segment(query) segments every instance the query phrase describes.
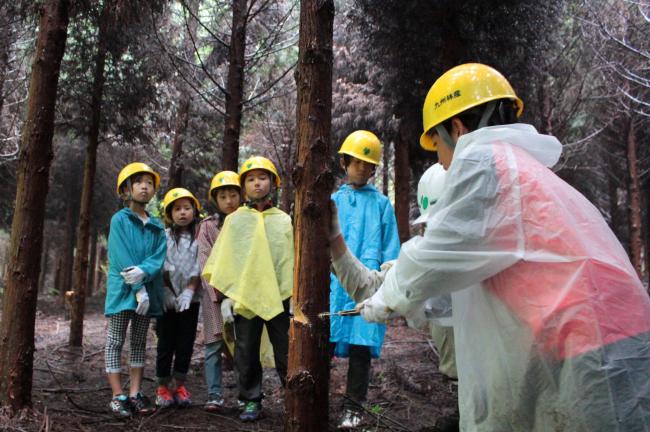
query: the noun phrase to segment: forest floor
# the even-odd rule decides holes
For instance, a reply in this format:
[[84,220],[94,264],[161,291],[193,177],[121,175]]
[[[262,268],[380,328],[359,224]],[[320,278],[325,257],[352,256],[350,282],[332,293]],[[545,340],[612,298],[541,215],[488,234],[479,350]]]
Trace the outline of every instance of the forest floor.
[[[103,351],[107,322],[102,313],[103,303],[101,298],[90,298],[85,323],[83,349],[76,351],[68,347],[69,320],[54,299],[47,298],[39,301],[36,325],[33,394],[34,407],[12,417],[0,410],[0,430],[21,431],[165,431],[219,430],[234,431],[280,431],[284,429],[285,412],[283,391],[279,387],[279,380],[273,370],[265,370],[263,387],[266,397],[263,403],[263,419],[254,423],[241,423],[237,417],[235,376],[232,370],[225,370],[223,378],[227,408],[218,414],[205,412],[202,407],[207,395],[202,371],[203,359],[202,337],[199,329],[187,385],[193,395],[194,403],[190,408],[160,410],[149,416],[136,416],[130,419],[121,419],[113,416],[108,409],[111,392],[105,377]],[[374,360],[364,426],[356,430],[375,431],[435,431],[434,425],[437,419],[455,413],[457,386],[437,371],[438,359],[426,334],[406,327],[403,320],[399,319],[389,324],[381,359]],[[333,359],[331,363],[329,430],[334,431],[342,410],[347,369],[347,359]],[[153,380],[155,359],[155,333],[150,329],[147,351],[144,391],[154,400],[155,384]]]

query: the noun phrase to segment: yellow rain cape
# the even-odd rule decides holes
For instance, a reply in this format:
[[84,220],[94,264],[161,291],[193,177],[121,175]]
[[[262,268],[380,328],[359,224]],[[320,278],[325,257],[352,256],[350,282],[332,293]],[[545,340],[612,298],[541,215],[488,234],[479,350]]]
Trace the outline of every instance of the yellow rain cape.
[[292,296],[294,251],[293,246],[293,230],[290,216],[278,209],[273,207],[262,212],[244,206],[227,216],[220,234],[204,267],[202,275],[208,282],[234,301],[234,312],[248,319],[258,316],[267,321],[272,319],[284,310],[282,301]]

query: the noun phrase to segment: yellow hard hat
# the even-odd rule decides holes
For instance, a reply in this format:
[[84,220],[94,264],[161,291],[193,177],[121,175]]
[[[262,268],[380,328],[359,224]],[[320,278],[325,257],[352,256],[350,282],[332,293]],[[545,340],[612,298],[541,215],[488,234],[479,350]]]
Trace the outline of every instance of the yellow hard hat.
[[171,222],[168,216],[168,208],[177,200],[183,198],[188,198],[193,201],[195,206],[197,210],[201,210],[201,205],[197,198],[188,190],[184,188],[173,188],[166,193],[163,200],[163,212],[167,221]]
[[243,180],[245,174],[250,171],[257,169],[265,170],[273,174],[275,178],[275,183],[276,187],[279,187],[281,183],[280,176],[279,176],[275,166],[270,160],[264,157],[258,156],[253,156],[245,161],[242,165],[239,172],[240,181]]
[[425,150],[436,151],[436,146],[431,137],[426,134],[435,126],[473,107],[498,99],[513,99],[517,106],[517,118],[521,115],[524,106],[523,102],[515,93],[507,79],[499,72],[493,68],[482,64],[474,63],[469,63],[454,67],[437,79],[428,92],[423,107],[423,132],[420,138],[420,144]]
[[357,130],[346,137],[338,153],[348,155],[372,164],[378,165],[381,157],[382,145],[378,137],[371,132],[364,130]]
[[120,189],[124,182],[129,178],[135,174],[142,173],[146,173],[151,174],[154,178],[154,186],[156,191],[160,184],[160,175],[156,172],[146,164],[139,162],[135,162],[129,164],[123,168],[120,172],[118,176],[116,192],[120,196]]
[[235,172],[231,171],[221,171],[215,175],[211,181],[208,197],[209,200],[212,199],[213,191],[222,187],[230,186],[233,187],[241,188],[239,175]]

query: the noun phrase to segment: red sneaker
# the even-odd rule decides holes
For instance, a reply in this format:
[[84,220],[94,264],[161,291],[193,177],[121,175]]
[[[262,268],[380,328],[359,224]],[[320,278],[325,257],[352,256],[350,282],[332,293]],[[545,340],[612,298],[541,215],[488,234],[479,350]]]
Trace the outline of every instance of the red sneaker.
[[191,394],[184,385],[179,385],[176,389],[174,393],[174,400],[178,405],[183,407],[191,405],[192,401],[191,400]]
[[174,405],[174,398],[171,392],[168,387],[164,386],[159,386],[156,392],[156,405],[161,408],[166,408]]

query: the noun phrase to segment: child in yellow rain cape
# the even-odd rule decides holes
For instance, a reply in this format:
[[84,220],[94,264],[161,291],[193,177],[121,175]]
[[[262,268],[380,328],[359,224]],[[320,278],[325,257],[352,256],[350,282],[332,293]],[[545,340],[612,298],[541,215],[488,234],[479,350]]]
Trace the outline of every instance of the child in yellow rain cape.
[[240,416],[241,421],[255,421],[260,417],[262,393],[262,368],[259,357],[260,341],[263,328],[267,329],[273,347],[276,369],[284,386],[286,378],[288,350],[289,306],[293,282],[293,229],[290,217],[273,205],[276,188],[281,184],[276,168],[270,160],[262,157],[251,157],[240,168],[240,179],[247,203],[226,217],[223,227],[203,270],[203,277],[226,296],[231,302],[222,302],[222,312],[225,316],[234,313],[235,335],[235,368],[237,372],[239,399],[245,402],[245,407]]

